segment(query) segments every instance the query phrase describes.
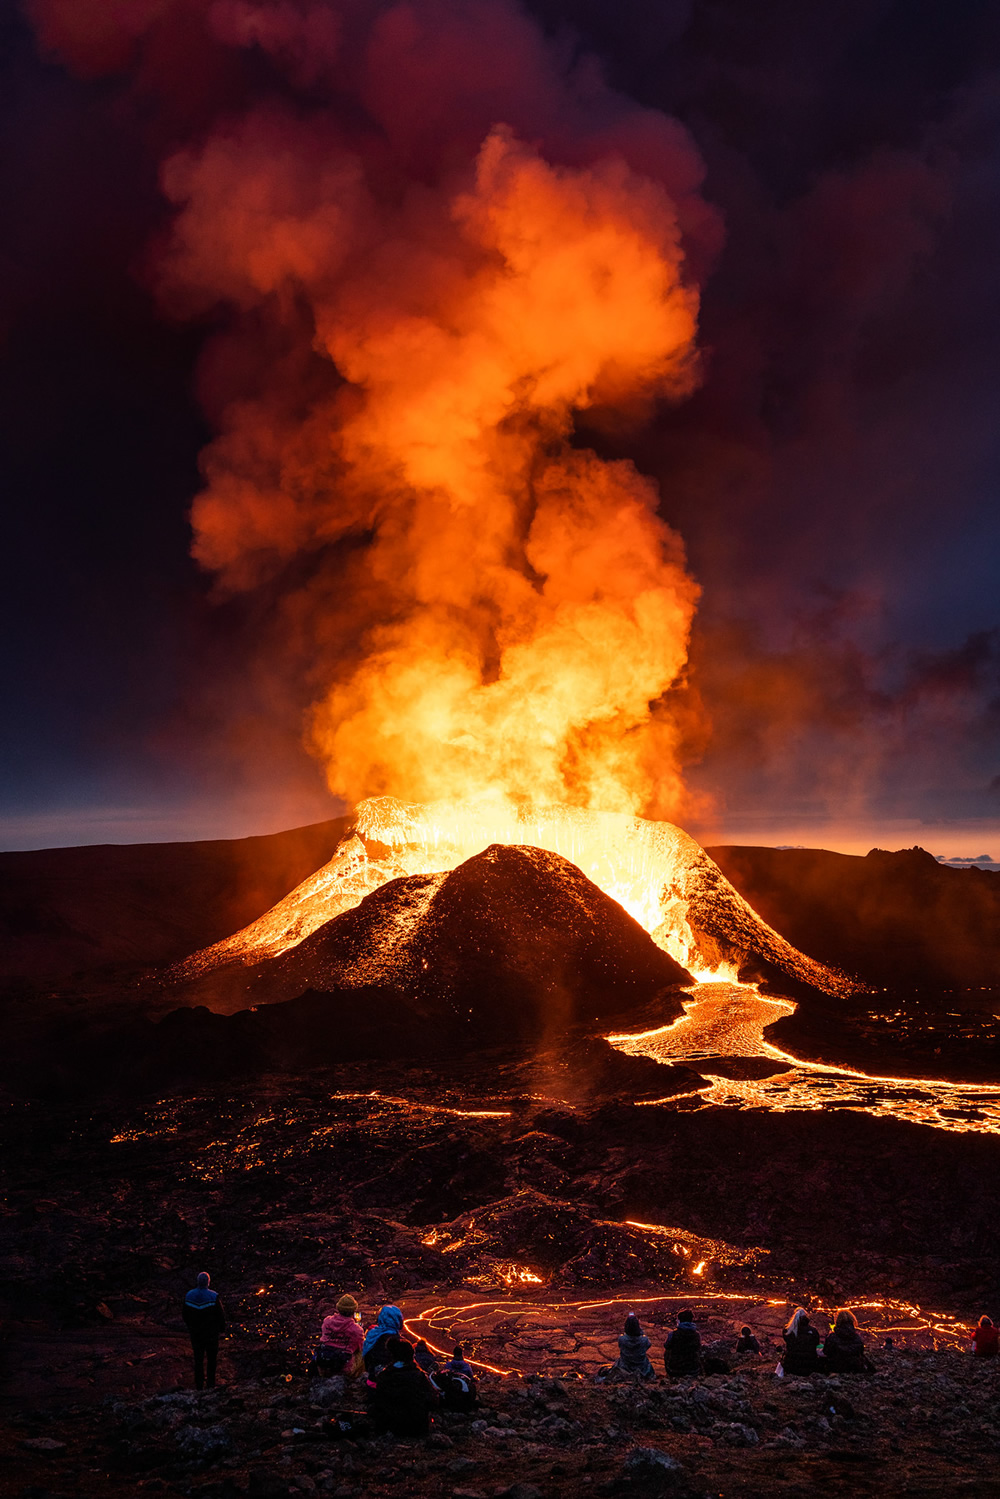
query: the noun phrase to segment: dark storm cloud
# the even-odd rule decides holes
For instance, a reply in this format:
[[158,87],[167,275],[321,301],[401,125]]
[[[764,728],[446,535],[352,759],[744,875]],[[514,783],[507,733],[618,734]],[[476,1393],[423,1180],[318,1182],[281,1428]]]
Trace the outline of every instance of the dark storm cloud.
[[[699,783],[731,808],[898,810],[968,816],[996,814],[997,750],[998,391],[1000,199],[1000,59],[995,12],[988,4],[600,4],[592,0],[536,0],[561,68],[595,53],[614,87],[683,120],[708,165],[705,194],[724,214],[726,241],[705,286],[701,322],[706,380],[694,397],[625,439],[604,427],[595,436],[607,453],[628,453],[661,482],[664,516],[683,533],[702,589],[691,680],[704,706]],[[210,44],[199,30],[201,7],[150,3],[130,9],[151,28],[130,41],[114,18],[130,10],[67,5],[33,6],[40,47],[12,4],[5,5],[0,325],[5,333],[3,381],[8,528],[6,697],[18,719],[7,776],[24,800],[51,801],[70,786],[107,796],[132,780],[211,788],[242,764],[241,747],[313,796],[316,776],[296,747],[316,656],[341,647],[288,625],[294,590],[215,607],[187,555],[186,517],[206,432],[194,399],[196,360],[213,328],[164,323],[148,294],[149,247],[167,226],[157,169],[166,150],[268,93],[288,90],[261,53]],[[325,84],[302,56],[299,94],[313,100]],[[347,33],[372,6],[342,7]]]

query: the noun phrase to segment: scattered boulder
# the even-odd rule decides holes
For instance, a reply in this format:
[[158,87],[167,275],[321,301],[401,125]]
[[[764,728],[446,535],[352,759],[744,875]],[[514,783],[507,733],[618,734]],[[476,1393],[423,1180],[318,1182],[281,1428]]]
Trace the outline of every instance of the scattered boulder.
[[232,1443],[226,1427],[221,1425],[202,1427],[191,1425],[182,1427],[177,1433],[177,1441],[185,1457],[189,1459],[205,1460],[225,1455],[232,1449]]
[[623,1471],[630,1478],[652,1479],[660,1481],[674,1481],[685,1474],[684,1466],[675,1458],[661,1449],[650,1447],[636,1447],[631,1450],[625,1460]]

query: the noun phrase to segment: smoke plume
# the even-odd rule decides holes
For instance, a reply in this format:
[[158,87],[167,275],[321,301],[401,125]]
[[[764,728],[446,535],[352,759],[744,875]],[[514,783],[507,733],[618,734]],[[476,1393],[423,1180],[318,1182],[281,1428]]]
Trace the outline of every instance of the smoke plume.
[[172,0],[101,6],[34,0],[41,40],[85,73],[127,69],[137,90],[168,97],[171,121],[183,114],[184,61],[197,49],[199,74],[216,69],[233,99],[232,62],[260,71],[244,105],[204,124],[200,100],[187,138],[165,151],[160,182],[176,216],[150,261],[158,295],[171,315],[209,319],[217,329],[202,360],[201,395],[219,434],[202,456],[205,487],[192,508],[195,555],[228,592],[278,586],[283,626],[333,640],[326,680],[317,680],[305,734],[335,793],[349,801],[388,791],[408,799],[484,796],[676,815],[683,802],[678,734],[668,695],[683,674],[697,593],[679,537],[658,514],[659,492],[628,460],[606,461],[574,442],[574,415],[589,410],[633,420],[696,386],[697,282],[718,246],[718,222],[699,197],[700,160],[681,126],[612,92],[593,62],[566,56],[509,0],[438,0],[398,5]]

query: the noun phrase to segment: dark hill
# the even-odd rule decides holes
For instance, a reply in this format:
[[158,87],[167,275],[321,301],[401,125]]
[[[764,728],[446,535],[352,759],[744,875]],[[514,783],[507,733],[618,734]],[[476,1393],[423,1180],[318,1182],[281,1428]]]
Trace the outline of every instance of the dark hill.
[[[630,1014],[669,987],[690,982],[690,976],[617,904],[565,858],[530,846],[493,845],[448,873],[403,877],[380,887],[355,908],[334,918],[289,951],[242,970],[239,995],[226,993],[224,1008],[282,1001],[310,989],[336,991],[379,990],[397,994],[401,1008],[443,1031],[463,1032],[474,1041],[538,1040],[579,1022],[610,1022]],[[681,1013],[677,1002],[668,1014]]]
[[355,908],[331,920],[292,950],[241,971],[245,988],[235,1014],[224,1015],[200,1006],[174,1010],[157,1025],[137,1014],[97,1027],[85,1017],[73,1019],[55,1035],[43,1031],[0,1071],[0,1077],[14,1092],[116,1086],[160,1088],[196,1079],[324,1065],[364,1058],[437,1058],[493,1047],[561,1051],[568,1038],[577,1037],[572,1069],[596,1086],[613,1083],[628,1093],[647,1089],[656,1064],[619,1056],[602,1046],[580,1049],[580,1032],[632,1021],[645,1007],[655,1006],[655,1024],[682,1013],[676,988],[691,979],[622,908],[565,858],[535,848],[493,845],[447,874],[402,877],[381,887]]
[[170,963],[254,920],[333,854],[348,821],[339,819],[274,834],[243,839],[136,845],[107,845],[0,853],[0,988],[14,980],[40,985],[61,983],[71,976],[120,965],[149,966]]
[[896,852],[873,850],[864,858],[821,850],[723,846],[707,850],[731,882],[760,915],[795,946],[824,962],[847,970],[880,987],[942,989],[1000,986],[1000,875],[985,870],[944,868],[928,853],[918,848]]

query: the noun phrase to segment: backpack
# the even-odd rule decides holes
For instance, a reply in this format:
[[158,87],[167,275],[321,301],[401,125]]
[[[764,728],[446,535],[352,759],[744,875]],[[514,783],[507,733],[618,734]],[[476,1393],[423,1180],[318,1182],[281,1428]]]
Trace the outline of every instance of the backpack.
[[313,1362],[318,1373],[326,1375],[340,1374],[351,1361],[352,1356],[347,1350],[336,1347],[319,1345],[316,1349]]
[[475,1381],[469,1377],[455,1373],[445,1372],[435,1377],[434,1382],[440,1391],[444,1407],[452,1411],[465,1412],[474,1409],[477,1403],[477,1395]]
[[373,1423],[367,1413],[350,1411],[343,1411],[332,1417],[323,1428],[323,1433],[328,1440],[350,1440],[367,1439],[374,1435]]

